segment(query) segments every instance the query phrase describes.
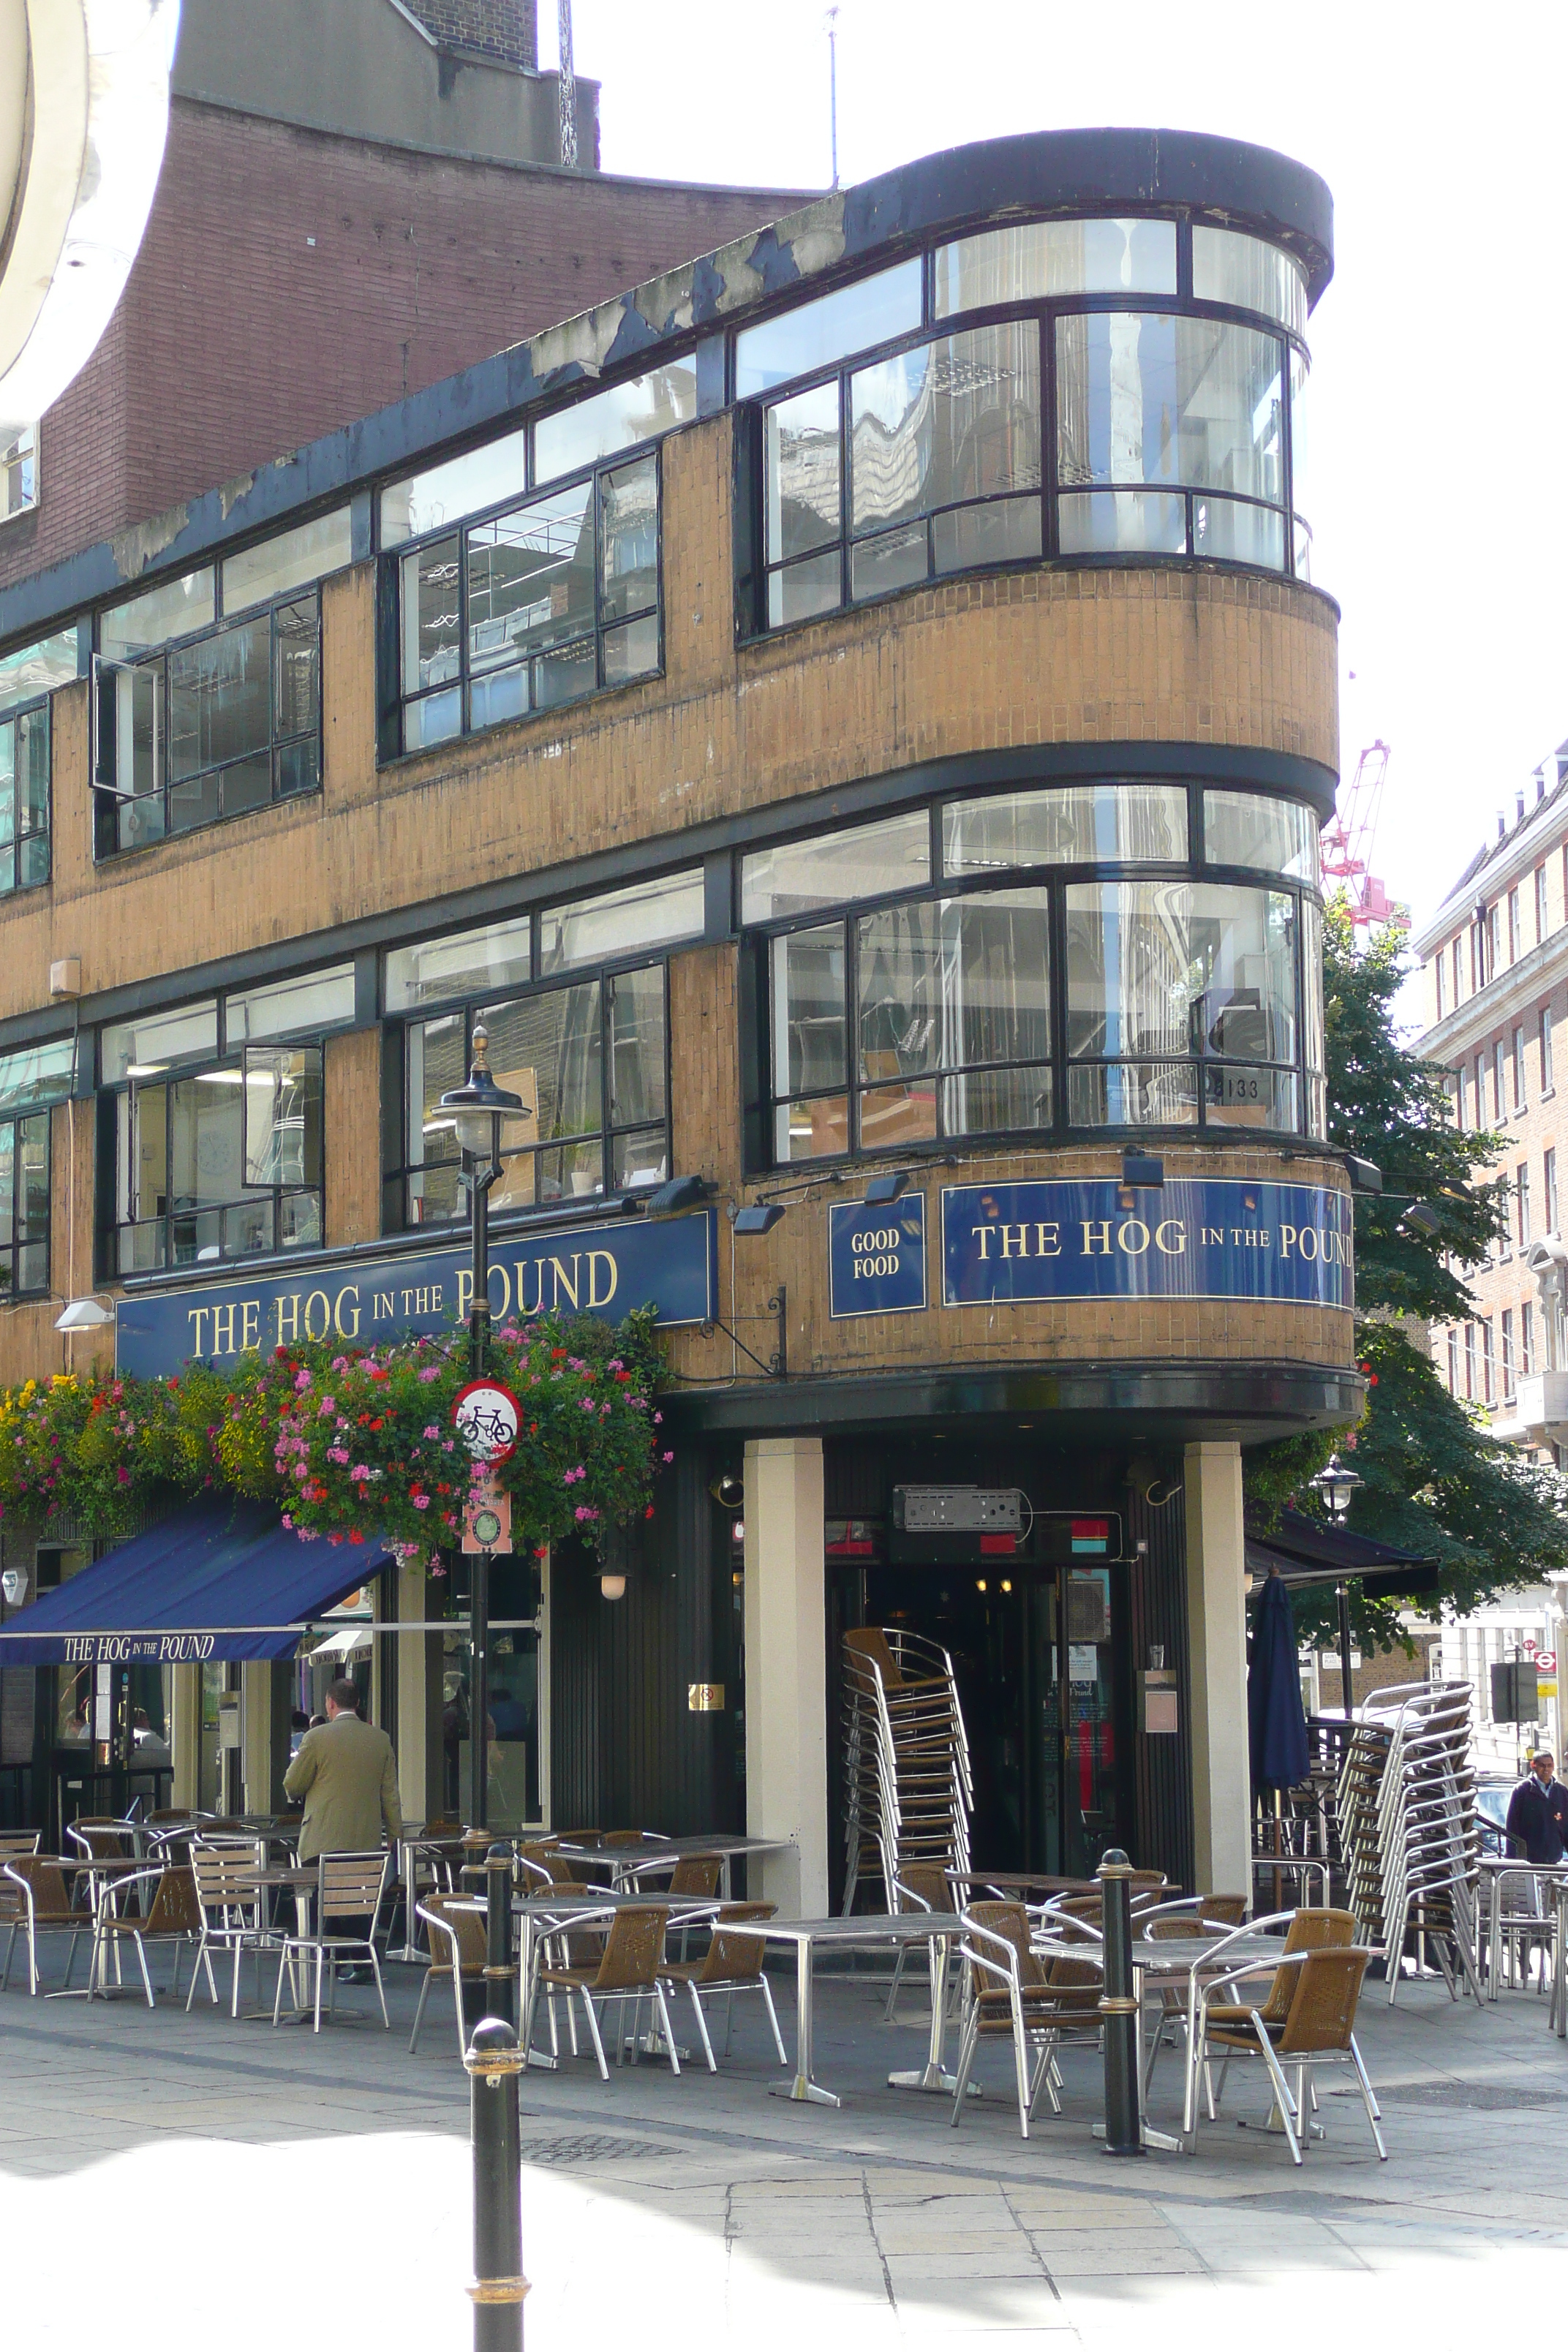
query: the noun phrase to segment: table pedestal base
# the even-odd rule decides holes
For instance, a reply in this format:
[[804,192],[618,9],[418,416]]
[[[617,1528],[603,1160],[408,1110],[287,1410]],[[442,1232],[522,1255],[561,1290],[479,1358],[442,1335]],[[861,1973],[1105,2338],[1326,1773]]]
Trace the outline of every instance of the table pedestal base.
[[789,2081],[773,2083],[768,2085],[770,2094],[796,2102],[816,2104],[837,2108],[843,2105],[839,2096],[821,2087],[805,2076],[798,2074]]
[[[887,2079],[889,2087],[954,2095],[957,2090],[957,2077],[952,2074],[942,2070],[940,2066],[928,2063],[925,2068],[900,2071],[889,2074]],[[971,2081],[966,2087],[966,2095],[978,2098],[983,2095],[982,2086]]]

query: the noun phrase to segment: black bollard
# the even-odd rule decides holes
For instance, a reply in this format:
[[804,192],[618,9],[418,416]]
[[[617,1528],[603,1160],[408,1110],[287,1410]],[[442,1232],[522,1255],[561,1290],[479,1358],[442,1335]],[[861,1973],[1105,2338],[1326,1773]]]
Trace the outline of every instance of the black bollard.
[[468,2291],[474,2305],[474,2352],[522,2352],[522,2301],[529,2290],[522,2273],[519,2102],[519,2075],[522,2062],[515,2032],[506,2020],[487,2017],[476,2027],[465,2062],[471,2082],[474,2281]]
[[1102,2019],[1106,2153],[1119,2157],[1142,2157],[1144,2153],[1140,2112],[1139,2004],[1134,1995],[1131,1961],[1131,1864],[1121,1849],[1107,1850],[1097,1873],[1101,1890],[1103,1951],[1103,1992],[1100,2006]]
[[511,1951],[512,1859],[510,1847],[499,1843],[490,1845],[486,1860],[488,1948],[485,1979],[489,2017],[517,2023]]

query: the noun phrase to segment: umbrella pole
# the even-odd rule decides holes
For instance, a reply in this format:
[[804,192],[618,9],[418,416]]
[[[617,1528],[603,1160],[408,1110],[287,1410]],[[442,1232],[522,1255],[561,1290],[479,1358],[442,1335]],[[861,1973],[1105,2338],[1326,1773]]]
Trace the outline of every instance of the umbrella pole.
[[1274,1849],[1276,1866],[1273,1874],[1273,1909],[1277,1913],[1282,1908],[1282,1877],[1279,1864],[1282,1850],[1281,1814],[1282,1807],[1282,1793],[1277,1787],[1274,1791]]
[[1342,1579],[1336,1586],[1338,1608],[1343,1711],[1346,1727],[1344,1736],[1347,1748],[1350,1737],[1349,1727],[1352,1714],[1352,1696],[1351,1654],[1351,1627],[1348,1582]]

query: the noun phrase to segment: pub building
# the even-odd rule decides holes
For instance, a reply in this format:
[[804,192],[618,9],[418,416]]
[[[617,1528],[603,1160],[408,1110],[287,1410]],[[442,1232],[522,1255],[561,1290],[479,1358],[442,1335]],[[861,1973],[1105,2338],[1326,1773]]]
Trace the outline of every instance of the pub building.
[[[841,1634],[859,1623],[909,1627],[952,1650],[973,1750],[977,1859],[1078,1874],[1115,1843],[1187,1888],[1248,1885],[1242,1454],[1247,1445],[1355,1417],[1349,1180],[1326,1139],[1318,835],[1336,784],[1335,604],[1310,578],[1308,315],[1331,273],[1331,198],[1314,173],[1270,152],[1208,136],[1106,130],[1011,137],[932,156],[809,206],[0,593],[0,758],[17,863],[0,921],[2,1376],[15,1381],[109,1355],[141,1374],[328,1335],[356,1345],[445,1327],[468,1306],[466,1200],[442,1094],[463,1080],[481,1014],[497,1078],[529,1106],[491,1200],[494,1310],[660,1311],[672,1452],[654,1518],[599,1558],[566,1548],[503,1583],[492,1681],[498,1822],[742,1830],[795,1841],[752,1885],[808,1914],[842,1899]],[[3,1806],[51,1830],[133,1775],[162,1801],[269,1811],[279,1801],[291,1717],[347,1660],[395,1742],[408,1818],[450,1814],[465,1784],[467,1643],[450,1576],[403,1563],[342,1591],[353,1561],[277,1531],[237,1530],[221,1605],[185,1593],[174,1525],[144,1528],[120,1566],[73,1530],[6,1527]],[[27,1605],[79,1575],[70,1640],[30,1643]]]

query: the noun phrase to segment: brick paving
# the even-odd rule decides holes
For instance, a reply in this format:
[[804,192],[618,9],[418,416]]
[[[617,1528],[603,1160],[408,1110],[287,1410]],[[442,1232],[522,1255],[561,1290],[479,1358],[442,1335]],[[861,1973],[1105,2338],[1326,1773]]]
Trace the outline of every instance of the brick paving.
[[[841,2110],[797,2107],[765,2095],[777,2071],[755,2003],[738,2002],[733,2058],[717,2078],[643,2060],[600,2084],[588,2060],[525,2078],[523,2105],[528,2344],[533,2347],[681,2344],[1027,2347],[1163,2341],[1319,2347],[1340,2326],[1468,2349],[1502,2311],[1549,2313],[1568,2288],[1568,2051],[1548,2033],[1544,2002],[1518,1993],[1479,2015],[1431,1984],[1405,1987],[1392,2014],[1370,1986],[1362,2038],[1384,2106],[1390,2162],[1377,2164],[1359,2102],[1324,2085],[1325,2137],[1296,2173],[1282,2141],[1258,2131],[1268,2102],[1258,2075],[1233,2084],[1196,2157],[1109,2160],[1089,2134],[1100,2106],[1094,2053],[1067,2053],[1065,2112],[1020,2142],[1003,2051],[984,2053],[984,2092],[952,2131],[946,2100],[888,2089],[884,2076],[921,2054],[921,2026],[884,2024],[879,1990],[865,1978],[825,1980],[819,1990],[817,2074],[846,2098]],[[248,2352],[324,2329],[334,2284],[346,2296],[340,2336],[436,2352],[469,2344],[467,2099],[450,2009],[435,2000],[418,2055],[406,2051],[417,1972],[392,1969],[393,2032],[364,2018],[368,1992],[344,1993],[361,2018],[321,2033],[230,2021],[226,2010],[31,2001],[14,1989],[0,2000],[0,2201],[16,2345],[76,2347],[111,2315],[118,2352],[167,2351],[189,2337],[172,2304],[221,2272],[225,2352]],[[1170,2119],[1179,2070],[1169,2055],[1155,2080],[1154,2120]],[[256,2291],[235,2294],[233,2258],[250,2250]],[[779,1985],[786,2042],[794,2006]]]

